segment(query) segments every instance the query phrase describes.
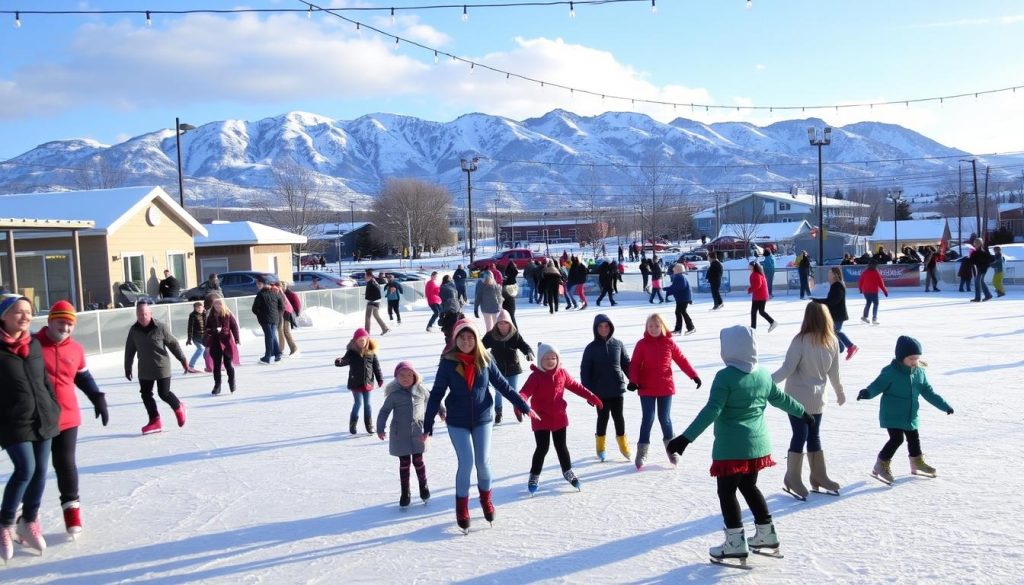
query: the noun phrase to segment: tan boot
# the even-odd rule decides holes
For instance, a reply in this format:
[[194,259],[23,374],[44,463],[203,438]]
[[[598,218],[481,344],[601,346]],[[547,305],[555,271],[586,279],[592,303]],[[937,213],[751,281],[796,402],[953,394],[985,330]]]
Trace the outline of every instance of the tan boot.
[[632,460],[632,454],[629,446],[627,437],[624,435],[618,435],[616,439],[620,452],[627,460]]
[[891,469],[891,460],[883,460],[878,458],[872,470],[871,475],[880,481],[890,486],[893,484],[894,480]]
[[795,452],[789,452],[787,456],[787,470],[784,479],[784,490],[800,500],[806,500],[808,492],[802,481],[802,469],[804,454]]
[[936,477],[936,469],[924,462],[923,455],[909,458],[911,471],[912,475],[920,475],[928,477]]
[[605,461],[606,455],[606,436],[602,435],[595,435],[595,439],[596,451],[597,456],[600,461]]
[[828,477],[826,467],[825,459],[822,451],[807,452],[808,463],[810,470],[810,482],[811,490],[818,492],[822,490],[833,495],[838,495],[840,485]]

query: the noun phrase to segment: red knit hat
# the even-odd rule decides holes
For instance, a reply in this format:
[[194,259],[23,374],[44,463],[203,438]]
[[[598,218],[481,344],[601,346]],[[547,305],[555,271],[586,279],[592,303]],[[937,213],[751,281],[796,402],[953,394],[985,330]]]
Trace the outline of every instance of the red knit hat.
[[69,302],[65,300],[60,300],[53,304],[49,311],[48,317],[48,321],[52,321],[58,319],[64,319],[76,324],[77,319],[75,307]]
[[352,338],[353,340],[357,339],[361,337],[370,337],[370,335],[365,328],[358,328],[354,333]]

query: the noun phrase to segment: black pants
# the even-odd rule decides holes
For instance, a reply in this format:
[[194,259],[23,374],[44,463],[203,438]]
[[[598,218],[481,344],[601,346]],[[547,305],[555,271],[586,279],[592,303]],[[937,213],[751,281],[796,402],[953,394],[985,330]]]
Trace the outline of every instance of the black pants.
[[531,469],[531,474],[539,475],[542,469],[544,460],[548,451],[552,436],[554,439],[554,446],[562,471],[571,470],[571,461],[566,442],[566,427],[556,431],[534,431],[536,447],[533,457]]
[[878,458],[886,461],[891,460],[898,448],[903,444],[905,434],[907,440],[909,456],[916,457],[922,455],[918,430],[908,430],[888,428],[887,431],[889,435],[889,440],[883,447],[879,453]]
[[714,305],[716,307],[722,305],[723,301],[720,292],[720,282],[709,282],[710,287]]
[[925,278],[926,291],[933,287],[938,292],[938,282],[936,273],[936,269],[926,270],[926,280]]
[[396,317],[399,324],[401,323],[401,319],[399,307],[399,299],[392,300],[388,299],[387,302],[387,308],[389,320],[392,320],[393,316]]
[[596,301],[599,306],[601,301],[607,294],[610,304],[615,305],[616,304],[614,300],[613,293],[610,287],[601,286],[601,292]]
[[603,407],[598,410],[598,414],[596,430],[596,435],[601,436],[606,436],[607,425],[610,415],[614,424],[616,436],[621,436],[625,434],[625,426],[623,414],[623,396],[611,398],[602,398]]
[[559,303],[560,303],[557,285],[553,287],[551,286],[545,287],[544,294],[544,304],[549,307],[549,312],[552,313],[559,311]]
[[[210,348],[210,355],[213,362],[213,375],[215,386],[220,386],[221,382],[221,366],[222,362],[227,374],[229,385],[233,385],[235,378],[235,372],[233,364],[233,357],[230,351],[224,351],[221,347],[220,342],[215,341]],[[161,394],[161,398],[166,399]]]
[[645,274],[641,274],[642,276],[643,290],[647,292],[649,285],[649,275]]
[[[159,417],[159,413],[155,399],[153,397],[153,393],[154,383],[156,386],[158,396],[174,410],[180,409],[180,402],[176,396],[170,389],[171,377],[154,380],[139,379],[141,396],[148,414],[151,420]],[[214,370],[219,373],[219,366]]]
[[757,323],[757,315],[759,314],[770,324],[774,323],[774,320],[768,314],[765,309],[767,301],[752,301],[751,310],[751,328],[756,329]]
[[809,283],[809,274],[799,274],[800,290],[800,299],[805,299],[805,294],[810,297],[811,293]]
[[688,331],[693,330],[694,326],[691,318],[688,314],[687,310],[690,303],[689,301],[681,301],[677,299],[675,306],[675,324],[674,331],[678,332],[682,331],[682,325],[685,321],[686,329]]
[[769,524],[772,519],[765,500],[756,484],[758,475],[757,471],[745,474],[736,474],[717,478],[717,489],[724,522],[727,529],[739,528],[743,526],[739,504],[736,494],[737,489],[742,494],[753,516],[756,524]]
[[61,505],[62,504],[79,500],[79,477],[76,460],[76,448],[78,432],[78,427],[73,427],[60,432],[52,441],[51,448],[52,462],[57,479]]
[[974,277],[966,277],[960,276],[959,287],[959,292],[965,292],[965,287],[967,292],[971,292],[971,284]]

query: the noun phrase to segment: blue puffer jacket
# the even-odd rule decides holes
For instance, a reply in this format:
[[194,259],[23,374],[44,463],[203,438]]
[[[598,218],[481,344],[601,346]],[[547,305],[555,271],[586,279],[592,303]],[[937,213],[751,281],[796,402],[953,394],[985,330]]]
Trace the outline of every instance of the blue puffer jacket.
[[493,360],[489,361],[487,370],[475,372],[473,387],[468,389],[463,372],[463,366],[454,356],[453,351],[442,355],[427,405],[424,423],[424,433],[432,434],[434,420],[443,399],[447,410],[446,423],[449,427],[456,427],[468,429],[493,422],[493,399],[487,385],[492,386],[523,413],[528,413],[530,408],[520,395],[512,388],[501,374]]
[[681,302],[692,303],[692,299],[691,288],[684,274],[680,273],[672,276],[671,284],[665,290],[666,294],[672,294],[677,302]]
[[[608,317],[603,314],[597,314],[594,320],[594,340],[586,346],[582,357],[580,379],[583,385],[601,398],[614,398],[624,394],[630,363],[629,357],[622,343],[614,337],[614,326]],[[601,338],[597,332],[598,324],[606,322],[612,327],[608,339]]]

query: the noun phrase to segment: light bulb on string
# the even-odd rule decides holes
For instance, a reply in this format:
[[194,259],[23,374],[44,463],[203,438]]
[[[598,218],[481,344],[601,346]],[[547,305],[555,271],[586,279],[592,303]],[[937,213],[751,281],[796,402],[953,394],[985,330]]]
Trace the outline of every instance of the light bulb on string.
[[147,10],[145,13],[146,19],[146,26],[151,27],[152,25],[152,20],[151,16],[150,11]]
[[575,19],[576,15],[574,8],[574,4],[571,0],[569,3],[570,10],[569,13],[570,18],[571,18]]
[[396,23],[395,10],[393,7],[390,10],[390,14],[391,24],[393,27]]
[[466,5],[464,5],[463,8],[463,12],[461,16],[461,20],[466,23],[469,19],[468,13],[468,9]]
[[436,65],[439,61],[439,58],[438,51],[435,50],[434,53],[434,62]]
[[17,28],[21,28],[20,13],[21,12],[17,11],[15,13],[15,20],[14,27]]
[[313,11],[312,5],[311,4],[308,8],[307,13],[306,15],[308,20],[311,19]]
[[656,4],[656,0],[651,0],[651,10],[652,14],[657,15],[658,11]]
[[747,0],[746,4],[746,8],[749,9],[753,8],[752,7],[752,0]]

